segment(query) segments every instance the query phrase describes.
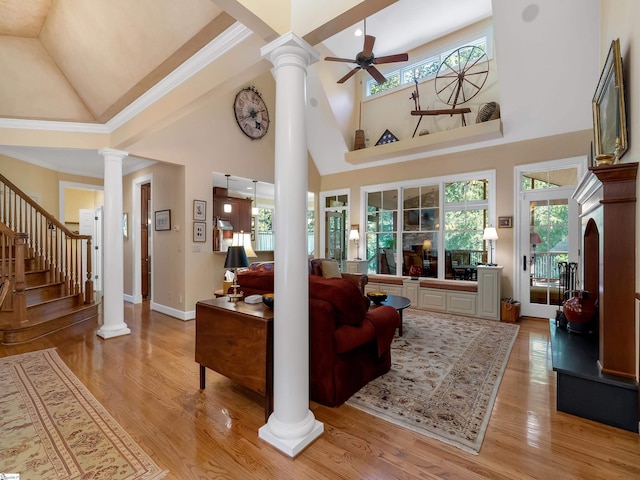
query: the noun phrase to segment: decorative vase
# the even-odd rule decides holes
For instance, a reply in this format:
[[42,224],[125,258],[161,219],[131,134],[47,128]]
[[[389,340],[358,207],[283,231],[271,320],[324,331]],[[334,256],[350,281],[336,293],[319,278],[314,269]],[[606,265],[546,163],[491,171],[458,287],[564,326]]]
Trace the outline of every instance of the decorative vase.
[[567,328],[569,332],[584,333],[592,332],[597,312],[597,307],[596,300],[590,294],[590,292],[583,290],[575,290],[570,292],[573,296],[569,298],[565,301],[563,306],[564,314],[567,320]]

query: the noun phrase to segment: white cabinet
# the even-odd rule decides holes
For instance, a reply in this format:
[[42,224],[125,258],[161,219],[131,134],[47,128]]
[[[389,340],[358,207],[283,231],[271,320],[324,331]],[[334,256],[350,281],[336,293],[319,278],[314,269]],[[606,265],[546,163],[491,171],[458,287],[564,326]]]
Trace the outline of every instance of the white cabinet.
[[344,263],[346,263],[346,273],[367,273],[367,260],[348,260]]
[[478,316],[496,320],[500,320],[501,279],[503,266],[478,266],[477,270],[478,280],[478,301],[479,307],[478,312]]
[[403,287],[404,292],[403,296],[410,299],[412,305],[418,305],[418,299],[419,281],[415,280],[405,279]]
[[373,283],[369,282],[365,287],[365,293],[372,291],[382,291],[388,294],[392,295],[403,296],[403,285],[392,284],[378,283]]

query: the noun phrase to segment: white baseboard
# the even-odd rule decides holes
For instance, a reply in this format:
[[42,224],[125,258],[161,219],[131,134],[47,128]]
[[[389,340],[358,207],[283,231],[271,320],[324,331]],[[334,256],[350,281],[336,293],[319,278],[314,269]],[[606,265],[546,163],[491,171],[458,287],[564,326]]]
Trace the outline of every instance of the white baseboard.
[[134,298],[132,295],[124,294],[123,293],[123,298],[125,302],[130,303],[136,304],[135,303]]
[[152,302],[150,303],[151,310],[157,311],[162,313],[179,319],[185,321],[191,320],[195,319],[195,310],[187,311],[182,311],[169,307],[159,304]]

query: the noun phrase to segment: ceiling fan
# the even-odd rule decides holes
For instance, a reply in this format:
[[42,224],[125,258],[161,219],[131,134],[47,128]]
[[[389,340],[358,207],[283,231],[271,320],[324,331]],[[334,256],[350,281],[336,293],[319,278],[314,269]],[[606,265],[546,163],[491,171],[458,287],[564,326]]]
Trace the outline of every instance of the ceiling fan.
[[360,69],[366,70],[379,84],[385,83],[386,79],[374,65],[399,62],[408,60],[408,54],[406,53],[385,56],[376,58],[373,52],[376,37],[366,34],[366,18],[364,25],[364,41],[363,50],[357,54],[355,60],[335,57],[325,57],[325,60],[330,61],[354,63],[358,65],[339,80],[336,82],[340,84],[345,82]]

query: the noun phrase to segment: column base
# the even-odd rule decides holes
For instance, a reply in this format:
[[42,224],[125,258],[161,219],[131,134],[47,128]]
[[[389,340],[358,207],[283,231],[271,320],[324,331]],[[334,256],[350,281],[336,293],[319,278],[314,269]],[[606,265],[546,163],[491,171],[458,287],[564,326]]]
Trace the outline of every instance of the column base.
[[129,334],[132,332],[125,324],[124,327],[118,329],[112,330],[108,330],[100,329],[95,333],[99,336],[104,339],[106,339]]
[[308,446],[320,436],[324,431],[324,424],[316,420],[313,420],[313,428],[306,434],[299,438],[283,438],[275,436],[271,431],[268,423],[262,426],[259,430],[259,437],[289,456],[293,458],[303,451]]

